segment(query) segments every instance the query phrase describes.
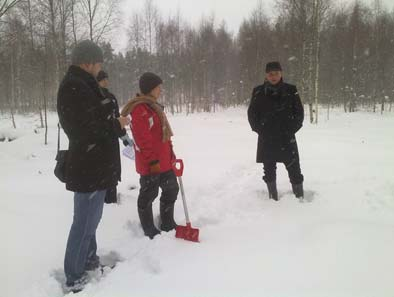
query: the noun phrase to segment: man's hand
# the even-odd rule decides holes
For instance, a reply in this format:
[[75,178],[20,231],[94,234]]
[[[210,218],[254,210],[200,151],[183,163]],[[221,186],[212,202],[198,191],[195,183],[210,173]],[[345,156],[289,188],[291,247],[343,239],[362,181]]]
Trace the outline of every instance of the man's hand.
[[123,140],[122,141],[124,145],[124,146],[128,147],[126,146],[132,146],[134,145],[134,141],[130,138],[128,134],[127,133],[119,139]]
[[130,122],[129,118],[127,117],[120,116],[118,119],[119,123],[120,123],[121,129],[124,129]]

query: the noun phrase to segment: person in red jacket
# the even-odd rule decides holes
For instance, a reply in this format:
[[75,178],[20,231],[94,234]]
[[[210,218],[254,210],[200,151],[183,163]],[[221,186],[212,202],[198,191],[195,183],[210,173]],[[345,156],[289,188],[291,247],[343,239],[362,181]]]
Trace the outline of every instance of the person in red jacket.
[[136,171],[140,174],[140,191],[138,199],[138,212],[142,227],[146,236],[152,239],[161,232],[154,226],[152,206],[153,201],[157,198],[160,187],[162,191],[160,199],[160,211],[161,223],[160,230],[168,232],[176,228],[176,224],[174,220],[174,206],[179,190],[179,188],[175,174],[173,170],[173,165],[175,158],[173,151],[171,139],[173,133],[164,111],[164,107],[157,102],[161,93],[161,86],[163,82],[159,76],[149,72],[142,75],[139,82],[141,94],[137,94],[135,98],[129,101],[123,109],[121,114],[126,116],[131,115],[131,128],[135,143],[134,147],[135,151]]

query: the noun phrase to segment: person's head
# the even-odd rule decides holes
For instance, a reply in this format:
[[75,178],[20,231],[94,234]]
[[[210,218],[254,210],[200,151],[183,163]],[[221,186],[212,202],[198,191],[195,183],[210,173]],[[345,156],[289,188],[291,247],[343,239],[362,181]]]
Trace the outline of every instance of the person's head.
[[108,88],[109,84],[108,74],[104,71],[102,70],[98,73],[97,78],[97,80],[101,88]]
[[281,66],[279,62],[270,62],[266,64],[266,79],[270,84],[275,85],[282,81],[282,70]]
[[149,72],[143,74],[140,78],[139,83],[140,90],[142,94],[146,95],[150,95],[156,99],[160,98],[161,90],[161,86],[163,82],[161,78],[157,75],[153,73]]
[[91,74],[92,76],[97,77],[98,73],[100,72],[103,61],[103,53],[100,47],[93,42],[89,40],[85,40],[78,43],[74,48],[72,52],[71,60],[72,64],[79,67],[85,71]]

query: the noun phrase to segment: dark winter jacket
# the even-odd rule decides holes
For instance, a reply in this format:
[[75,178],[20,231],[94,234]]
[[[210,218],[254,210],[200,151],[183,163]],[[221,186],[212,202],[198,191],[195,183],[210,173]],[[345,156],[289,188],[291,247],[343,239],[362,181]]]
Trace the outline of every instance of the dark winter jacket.
[[[101,88],[102,91],[106,99],[108,99],[112,102],[109,103],[104,106],[108,109],[108,113],[112,114],[114,118],[119,118],[120,115],[118,102],[114,94],[113,94],[106,88]],[[115,185],[114,187],[113,187],[107,191],[105,198],[105,203],[109,204],[116,203],[118,202],[117,193],[117,189]],[[121,134],[117,136],[120,138],[126,135],[126,129],[121,129],[123,130],[119,130]]]
[[275,86],[271,85],[268,81],[257,87],[253,91],[252,97],[248,111],[248,119],[251,127],[259,136],[257,154],[257,162],[260,163],[268,161],[286,162],[294,157],[298,157],[298,151],[295,134],[302,126],[304,117],[304,113],[303,106],[296,87],[292,85],[282,82]]
[[97,82],[93,76],[76,66],[71,65],[61,84],[58,92],[57,107],[60,122],[65,132],[69,139],[69,151],[66,163],[66,188],[71,191],[78,192],[93,192],[99,190],[106,190],[116,185],[120,179],[121,171],[118,136],[121,132],[120,123],[114,116],[110,107],[111,101],[106,99]]
[[[119,107],[118,102],[114,94],[113,94],[106,88],[101,88],[102,91],[105,97],[106,98],[112,101],[109,103],[111,104],[105,105],[108,110],[109,113],[112,113],[114,118],[119,118],[120,116]],[[122,129],[121,131],[120,129],[120,133],[118,136],[119,138],[127,134],[126,129]]]

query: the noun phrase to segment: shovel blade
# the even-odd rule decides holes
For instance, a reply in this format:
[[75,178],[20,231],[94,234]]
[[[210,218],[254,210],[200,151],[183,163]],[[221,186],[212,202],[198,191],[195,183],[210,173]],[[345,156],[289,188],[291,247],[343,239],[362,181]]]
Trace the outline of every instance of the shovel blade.
[[189,241],[195,242],[199,242],[199,229],[191,227],[191,224],[187,224],[186,226],[177,226],[176,231],[176,238],[183,239]]

